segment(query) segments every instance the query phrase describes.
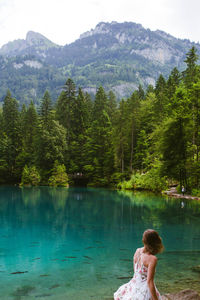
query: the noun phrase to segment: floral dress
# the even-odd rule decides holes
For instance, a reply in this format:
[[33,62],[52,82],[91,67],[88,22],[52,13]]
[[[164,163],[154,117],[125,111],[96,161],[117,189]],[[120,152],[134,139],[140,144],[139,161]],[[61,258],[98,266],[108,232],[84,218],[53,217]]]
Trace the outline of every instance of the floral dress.
[[[139,256],[136,263],[134,265],[134,277],[127,283],[119,287],[119,288],[114,294],[114,300],[152,300],[151,294],[147,283],[147,274],[148,268],[143,265],[141,258],[142,251],[140,251]],[[161,300],[161,297],[159,293],[156,288],[156,290],[158,299]]]

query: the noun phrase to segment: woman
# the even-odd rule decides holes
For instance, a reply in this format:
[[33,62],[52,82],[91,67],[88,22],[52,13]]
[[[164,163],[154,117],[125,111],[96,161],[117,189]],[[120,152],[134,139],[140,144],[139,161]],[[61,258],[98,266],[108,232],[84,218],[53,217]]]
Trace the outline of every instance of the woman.
[[161,296],[155,286],[154,282],[154,278],[157,261],[157,257],[155,255],[162,252],[164,248],[162,242],[162,240],[159,235],[155,230],[149,229],[143,233],[143,237],[142,242],[143,240],[144,247],[137,249],[134,255],[134,277],[127,283],[121,286],[114,294],[114,300],[161,300]]

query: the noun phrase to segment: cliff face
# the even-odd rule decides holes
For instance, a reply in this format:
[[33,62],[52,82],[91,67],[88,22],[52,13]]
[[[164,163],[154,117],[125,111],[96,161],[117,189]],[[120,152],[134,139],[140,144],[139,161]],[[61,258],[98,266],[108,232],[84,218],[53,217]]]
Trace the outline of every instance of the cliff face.
[[[123,23],[121,24],[114,22],[110,23],[101,23],[96,26],[96,28],[81,35],[79,39],[92,38],[97,39],[92,47],[97,49],[97,43],[100,35],[107,39],[109,36],[111,49],[119,49],[125,47],[130,55],[136,53],[137,55],[156,63],[163,65],[167,63],[174,63],[178,64],[182,62],[183,57],[185,54],[185,50],[192,47],[193,43],[188,40],[183,40],[177,39],[170,35],[162,31],[151,31],[148,29],[144,29],[140,24],[130,23]],[[195,46],[200,49],[200,45],[198,44]],[[103,46],[103,41],[99,46]]]
[[[59,46],[50,41],[45,37],[38,33],[32,32],[28,32],[25,40],[17,40],[4,45],[0,50],[2,57],[0,61],[0,66],[5,65],[10,68],[10,73],[14,69],[18,76],[34,77],[35,87],[31,86],[31,81],[19,95],[16,80],[9,81],[3,67],[0,76],[4,87],[14,89],[16,98],[22,98],[23,94],[29,95],[29,90],[36,89],[36,96],[41,96],[47,87],[52,95],[56,97],[58,93],[58,85],[63,85],[67,78],[70,77],[75,81],[76,85],[80,86],[87,91],[94,92],[98,86],[103,85],[106,90],[113,90],[119,98],[128,96],[141,84],[145,87],[150,84],[154,85],[158,77],[162,73],[166,78],[175,66],[182,71],[185,67],[184,60],[186,54],[194,45],[200,53],[200,45],[192,43],[188,40],[184,40],[178,39],[162,31],[153,31],[144,28],[139,24],[129,22],[121,23],[114,22],[110,23],[101,22],[95,28],[81,35],[79,39],[69,45]],[[4,95],[4,90],[0,90],[0,98]],[[37,74],[32,72],[37,68]],[[43,87],[48,80],[46,88]]]

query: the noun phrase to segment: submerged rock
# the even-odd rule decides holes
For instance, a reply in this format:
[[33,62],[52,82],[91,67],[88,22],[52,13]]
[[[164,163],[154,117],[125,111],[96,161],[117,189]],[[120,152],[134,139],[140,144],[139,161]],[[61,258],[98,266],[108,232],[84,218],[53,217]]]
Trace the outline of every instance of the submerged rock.
[[55,284],[50,287],[49,288],[50,290],[53,289],[60,287],[60,285],[59,284]]
[[51,294],[43,294],[39,295],[36,295],[35,298],[40,298],[41,296],[41,298],[45,297],[49,297],[53,295]]
[[192,266],[192,271],[197,272],[199,272],[200,274],[200,265],[198,265],[193,267]]
[[34,289],[35,291],[35,287],[26,285],[21,287],[20,287],[16,289],[17,290],[13,292],[12,295],[13,297],[14,295],[15,300],[19,300],[18,299],[20,300],[22,296],[28,296]]
[[200,300],[200,296],[199,295],[196,291],[187,289],[185,290],[184,290],[180,292],[172,294],[167,294],[162,296],[162,300]]

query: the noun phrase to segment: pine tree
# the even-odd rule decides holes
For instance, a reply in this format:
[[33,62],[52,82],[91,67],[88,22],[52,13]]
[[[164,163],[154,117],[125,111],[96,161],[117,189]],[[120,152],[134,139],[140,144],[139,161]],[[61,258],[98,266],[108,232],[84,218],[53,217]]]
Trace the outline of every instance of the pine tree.
[[166,115],[166,108],[168,100],[167,95],[166,85],[166,81],[162,75],[160,75],[156,83],[155,92],[156,97],[156,101],[154,103],[154,110],[157,123],[160,123],[165,115]]
[[35,141],[37,132],[38,122],[38,116],[34,105],[32,101],[31,102],[28,107],[29,108],[23,107],[22,106],[21,117],[21,126],[22,144],[22,148],[18,156],[17,157],[17,162],[16,160],[17,165],[21,171],[21,173],[25,165],[30,166],[35,164]]
[[129,124],[128,128],[129,128],[128,132],[128,136],[130,153],[129,157],[130,157],[129,161],[130,161],[129,165],[130,171],[131,173],[133,170],[133,162],[136,151],[137,138],[139,129],[139,117],[140,102],[143,96],[141,95],[136,91],[136,92],[132,94],[132,95],[127,101],[127,111],[128,109],[127,117]]
[[166,119],[163,123],[163,132],[161,137],[160,135],[161,142],[160,147],[162,154],[162,158],[164,174],[179,181],[181,186],[182,185],[188,188],[187,162],[188,154],[187,148],[188,140],[187,130],[190,120],[190,103],[188,100],[187,90],[181,85],[176,91],[174,98],[174,101],[172,109],[172,113],[170,117]]
[[27,151],[32,155],[34,151],[34,139],[36,134],[36,130],[38,125],[38,116],[34,105],[33,102],[31,102],[27,110],[25,117],[25,125],[23,129],[24,129],[24,146],[26,150]]
[[65,163],[65,158],[67,149],[66,138],[66,132],[65,128],[61,125],[60,125],[58,121],[52,120],[51,125],[50,127],[46,128],[41,125],[38,127],[36,141],[35,143],[36,147],[35,152],[36,162],[36,166],[37,166],[41,169],[42,173],[43,180],[46,181],[52,168],[53,168],[54,162],[57,160],[59,164],[61,164]]
[[198,79],[200,74],[199,72],[199,68],[196,63],[197,63],[198,57],[197,53],[197,49],[193,46],[186,55],[185,63],[187,64],[187,68],[186,69],[183,73],[184,82],[187,88],[190,89],[193,83],[196,83]]
[[144,100],[145,98],[145,93],[143,88],[141,84],[140,84],[137,91],[138,98],[141,100]]
[[7,162],[7,174],[8,180],[19,180],[19,171],[16,167],[16,159],[21,149],[21,138],[20,123],[19,116],[18,105],[17,101],[13,98],[12,99],[11,94],[9,90],[4,100],[3,109],[3,128],[6,135],[5,141],[6,139],[7,154],[6,158]]
[[74,135],[74,125],[76,122],[74,114],[76,97],[76,88],[74,82],[69,78],[66,82],[63,88],[64,89],[58,99],[56,106],[56,117],[59,122],[66,130],[67,149],[65,161],[65,164],[67,168],[67,172],[71,172],[72,171],[70,165],[70,164],[74,164],[73,163],[71,155],[72,154],[71,147],[73,147]]
[[170,100],[174,95],[177,87],[178,87],[181,81],[181,74],[178,70],[177,68],[174,68],[171,73],[167,81],[167,96],[170,102]]
[[90,113],[87,109],[88,109],[87,102],[84,93],[79,87],[78,96],[74,99],[74,103],[72,113],[73,117],[71,141],[70,142],[70,159],[68,169],[70,173],[82,173],[84,172],[83,168],[84,164],[84,158],[88,154],[84,153],[86,138],[87,140],[87,131],[89,127],[91,118]]
[[50,95],[48,91],[46,91],[42,99],[39,111],[40,121],[43,127],[48,128],[52,125],[51,124],[53,117],[52,104]]
[[108,100],[104,90],[101,86],[97,91],[94,103],[93,116],[91,127],[88,131],[88,137],[86,145],[85,145],[88,155],[86,163],[84,167],[85,171],[90,175],[92,183],[99,185],[104,185],[109,183],[112,174],[114,170],[114,159],[113,152],[112,133],[112,129],[111,122],[109,117],[108,108]]
[[112,125],[115,121],[116,114],[117,108],[117,102],[115,94],[111,91],[108,94],[108,112]]
[[58,99],[56,112],[57,118],[60,124],[66,128],[67,132],[67,139],[69,145],[70,143],[70,139],[73,134],[72,130],[73,122],[74,115],[73,117],[73,108],[75,103],[76,93],[76,88],[74,82],[69,78],[66,82],[63,88],[64,90]]
[[121,99],[117,113],[117,119],[114,130],[114,135],[115,155],[115,164],[119,171],[124,172],[125,170],[126,160],[125,162],[126,156],[127,151],[128,153],[128,147],[127,130],[127,126],[125,126],[127,118],[127,113],[126,104],[125,100]]
[[200,149],[200,79],[198,82],[193,84],[190,90],[189,97],[190,97],[191,113],[190,122],[193,126],[190,126],[190,137],[192,137],[191,146],[191,151],[193,154],[193,156],[191,160],[190,171],[191,177],[195,178],[195,182],[194,185],[199,188],[200,182],[199,177],[200,179],[200,157],[199,153]]

